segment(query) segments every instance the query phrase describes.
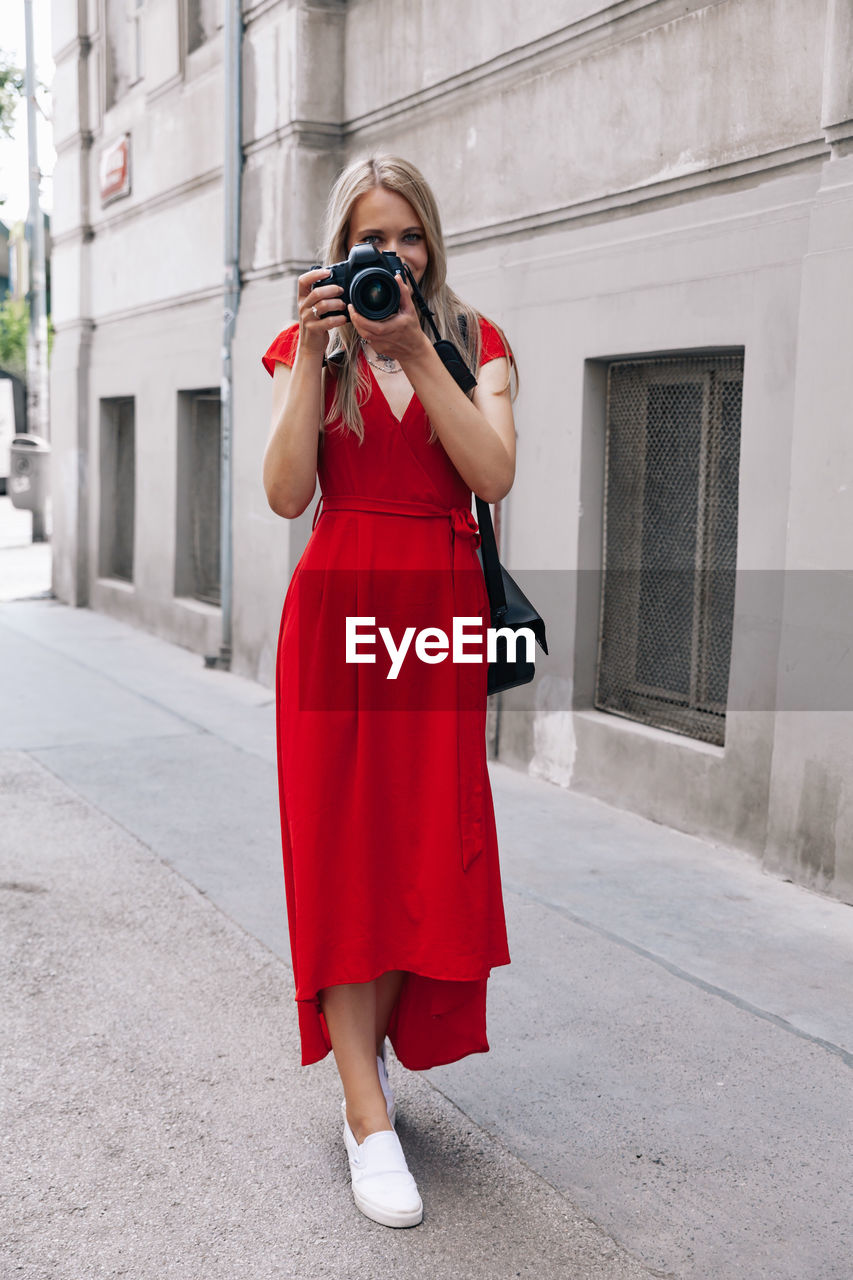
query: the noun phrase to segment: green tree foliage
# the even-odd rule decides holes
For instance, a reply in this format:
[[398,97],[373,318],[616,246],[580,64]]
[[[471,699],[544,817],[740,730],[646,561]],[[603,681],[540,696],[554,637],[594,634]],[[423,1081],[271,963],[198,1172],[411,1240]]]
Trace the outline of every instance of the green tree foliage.
[[[15,300],[8,293],[0,309],[0,368],[26,381],[26,364],[27,342],[30,319],[29,303],[24,299]],[[52,350],[54,332],[52,322],[48,316],[48,361]]]
[[24,300],[14,300],[8,294],[0,310],[0,367],[22,379],[26,378],[26,361],[27,339],[29,324],[29,304]]
[[[15,115],[18,103],[26,99],[26,71],[16,64],[9,53],[0,49],[0,137],[5,137],[10,139],[14,137]],[[36,92],[48,93],[48,87],[36,76],[35,81]],[[36,96],[35,102],[36,108],[46,119],[50,118]],[[0,196],[0,206],[6,203],[5,197]]]

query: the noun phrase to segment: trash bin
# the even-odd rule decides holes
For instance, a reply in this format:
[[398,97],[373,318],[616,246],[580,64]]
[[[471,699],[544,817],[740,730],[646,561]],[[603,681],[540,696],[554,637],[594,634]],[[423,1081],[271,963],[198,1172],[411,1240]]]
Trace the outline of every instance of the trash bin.
[[48,441],[37,435],[18,434],[13,437],[10,447],[10,474],[7,487],[13,506],[20,509],[30,509],[33,513],[33,541],[45,541],[44,517],[49,486],[50,445]]

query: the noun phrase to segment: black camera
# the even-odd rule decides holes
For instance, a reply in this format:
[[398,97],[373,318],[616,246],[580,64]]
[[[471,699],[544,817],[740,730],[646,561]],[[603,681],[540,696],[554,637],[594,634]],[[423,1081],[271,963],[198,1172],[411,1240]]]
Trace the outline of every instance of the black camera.
[[[394,275],[398,271],[406,280],[408,269],[397,255],[387,252],[381,252],[373,245],[357,244],[352,249],[347,260],[328,267],[331,275],[317,282],[317,287],[334,284],[343,287],[342,303],[346,306],[350,303],[365,318],[374,321],[384,320],[397,312],[400,306],[400,289]],[[345,311],[325,311],[324,317],[347,315]]]

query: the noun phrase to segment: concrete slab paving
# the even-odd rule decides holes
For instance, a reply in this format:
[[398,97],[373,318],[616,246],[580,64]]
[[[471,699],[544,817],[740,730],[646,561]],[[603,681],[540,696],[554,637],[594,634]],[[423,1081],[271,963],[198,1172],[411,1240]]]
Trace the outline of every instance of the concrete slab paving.
[[[853,909],[763,873],[753,857],[679,833],[493,763],[492,772],[513,964],[491,976],[489,1016],[491,1052],[415,1077],[396,1066],[398,1075],[461,1109],[473,1133],[491,1135],[651,1270],[691,1280],[849,1280],[852,1170],[850,1069],[853,1064]],[[204,667],[201,658],[105,617],[44,600],[0,606],[0,674],[15,654],[17,682],[28,686],[2,742],[22,748],[132,837],[141,840],[282,961],[289,959],[280,862],[272,691]],[[85,685],[90,711],[82,716],[77,681]],[[294,1075],[326,1078],[329,1063]],[[285,1007],[283,1019],[295,1033],[293,1009]]]
[[478,1125],[496,1135],[650,1267],[673,1270],[678,1277],[821,1277],[849,1277],[853,1190],[850,1180],[853,1109],[849,1063],[676,973],[536,902],[509,893],[509,925],[514,964],[493,974],[489,1029],[494,1055],[424,1073]]
[[[13,507],[10,496],[0,494],[0,602],[37,597],[47,597],[51,595],[52,552],[50,541],[32,543],[33,516],[30,511]],[[50,516],[48,511],[46,525],[48,536],[50,531]]]
[[[169,732],[206,732],[275,765],[274,691],[235,675],[206,667],[199,655],[89,609],[70,609],[54,599],[15,602],[14,607],[3,609],[4,649],[9,670],[17,654],[32,654],[32,678],[17,682],[15,722],[4,727],[9,742],[24,732],[30,742],[36,738],[29,721],[43,719],[45,705],[54,710],[57,721],[71,724],[79,742],[124,734],[131,738],[159,732],[158,722],[150,723],[145,717],[145,709],[175,721]],[[89,689],[94,678],[102,696],[89,699],[86,716],[74,716],[75,704],[66,701],[76,696],[78,689]],[[44,681],[52,679],[54,687],[44,688]],[[55,737],[44,745],[59,745]]]
[[99,742],[39,750],[33,754],[79,793],[144,842],[212,898],[216,904],[282,958],[290,962],[280,842],[276,767],[213,735],[200,732],[122,740],[119,749],[106,756]]
[[[0,718],[0,748],[13,747],[29,750],[88,741],[112,748],[129,737],[153,736],[161,737],[195,731],[180,715],[111,680],[108,674],[93,666],[84,665],[24,636],[12,627],[4,626],[3,651],[3,714]],[[45,607],[52,610],[63,608],[54,601],[45,601]],[[4,609],[29,606],[4,605]]]
[[496,815],[501,835],[506,887],[594,930],[613,937],[753,1007],[757,1013],[786,1020],[792,1029],[853,1051],[853,911],[851,907],[763,871],[758,860],[746,852],[714,844],[604,804],[593,798],[537,783],[516,770],[493,765]]

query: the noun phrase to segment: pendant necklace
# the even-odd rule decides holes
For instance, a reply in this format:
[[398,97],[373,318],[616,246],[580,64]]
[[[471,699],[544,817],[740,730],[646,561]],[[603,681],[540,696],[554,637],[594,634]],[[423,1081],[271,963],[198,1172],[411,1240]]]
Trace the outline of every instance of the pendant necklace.
[[367,341],[361,337],[360,342],[365,354],[365,357],[371,366],[387,373],[396,373],[402,371],[402,367],[394,358],[375,351],[376,360],[371,360],[367,350]]

